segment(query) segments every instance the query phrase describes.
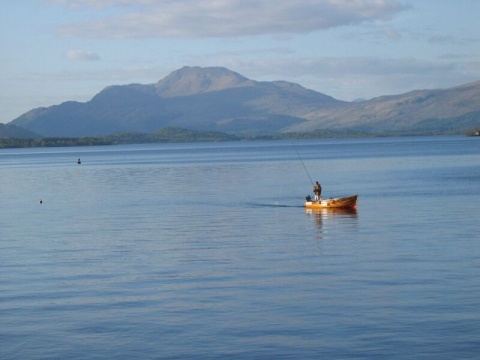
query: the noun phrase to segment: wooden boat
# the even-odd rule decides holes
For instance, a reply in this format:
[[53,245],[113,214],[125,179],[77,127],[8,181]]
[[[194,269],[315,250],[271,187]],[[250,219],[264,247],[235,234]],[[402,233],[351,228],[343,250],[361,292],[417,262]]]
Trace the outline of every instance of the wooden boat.
[[356,209],[357,203],[358,195],[351,195],[353,196],[343,197],[337,198],[323,199],[319,201],[313,201],[310,196],[306,197],[304,206],[308,209],[325,209],[329,208],[336,209]]

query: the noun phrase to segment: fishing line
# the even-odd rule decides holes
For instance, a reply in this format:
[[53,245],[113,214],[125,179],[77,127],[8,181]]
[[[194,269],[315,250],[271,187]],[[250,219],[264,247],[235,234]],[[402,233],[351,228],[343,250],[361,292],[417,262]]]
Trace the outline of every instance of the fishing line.
[[294,145],[295,152],[296,150],[297,155],[303,166],[303,168],[304,168],[307,175],[313,187],[314,184],[306,167],[296,147]]

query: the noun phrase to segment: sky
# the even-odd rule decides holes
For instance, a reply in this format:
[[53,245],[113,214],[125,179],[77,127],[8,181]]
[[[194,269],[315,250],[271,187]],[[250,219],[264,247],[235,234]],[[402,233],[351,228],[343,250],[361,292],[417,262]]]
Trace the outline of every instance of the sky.
[[154,84],[182,66],[222,66],[256,81],[286,80],[334,97],[340,100],[370,99],[378,96],[399,94],[418,89],[445,88],[480,80],[480,0],[164,0],[19,0],[1,2],[0,14],[0,122],[7,123],[33,108],[57,105],[66,101],[86,102],[107,86],[135,83]]

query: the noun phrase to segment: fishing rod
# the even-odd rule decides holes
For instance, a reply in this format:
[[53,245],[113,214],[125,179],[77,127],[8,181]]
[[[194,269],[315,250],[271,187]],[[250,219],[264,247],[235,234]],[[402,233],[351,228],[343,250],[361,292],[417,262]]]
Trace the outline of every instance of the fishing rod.
[[296,147],[294,145],[295,152],[296,150],[297,155],[303,166],[303,168],[304,168],[307,175],[313,187],[314,183],[304,163]]

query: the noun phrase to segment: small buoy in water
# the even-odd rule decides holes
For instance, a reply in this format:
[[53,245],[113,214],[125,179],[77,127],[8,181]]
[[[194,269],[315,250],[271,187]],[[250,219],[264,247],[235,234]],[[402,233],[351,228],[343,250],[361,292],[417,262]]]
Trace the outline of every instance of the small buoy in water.
[[43,200],[40,200],[39,203],[42,204],[43,204]]
[[81,164],[81,162],[80,158],[78,158],[77,163],[77,164]]

